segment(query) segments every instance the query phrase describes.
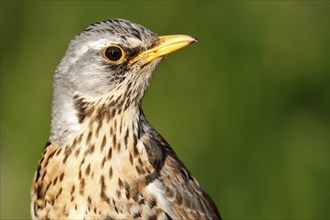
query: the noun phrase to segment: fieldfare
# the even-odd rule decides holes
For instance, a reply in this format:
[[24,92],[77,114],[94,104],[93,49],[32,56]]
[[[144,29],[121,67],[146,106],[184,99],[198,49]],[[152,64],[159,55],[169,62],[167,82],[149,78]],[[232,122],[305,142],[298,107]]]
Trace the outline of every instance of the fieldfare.
[[33,181],[31,210],[33,219],[221,219],[216,207],[211,199],[200,187],[198,183],[174,152],[170,146],[146,119],[141,108],[141,101],[148,86],[153,73],[163,56],[197,41],[188,35],[176,35],[158,36],[147,28],[123,19],[112,19],[92,24],[73,38],[54,75],[54,89],[52,107],[51,131],[49,140],[44,149]]

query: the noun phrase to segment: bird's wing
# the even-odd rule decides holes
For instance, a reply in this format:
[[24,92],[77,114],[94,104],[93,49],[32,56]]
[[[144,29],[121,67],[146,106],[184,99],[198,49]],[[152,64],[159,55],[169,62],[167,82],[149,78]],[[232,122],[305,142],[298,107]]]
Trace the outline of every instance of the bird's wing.
[[181,219],[220,220],[221,217],[213,201],[200,187],[198,183],[178,157],[163,137],[143,118],[145,133],[144,143],[148,154],[149,160],[156,170],[148,179],[149,188],[158,190],[152,190],[157,192],[158,196],[162,202],[159,204],[168,219]]
[[174,153],[171,148],[166,148],[166,154],[164,164],[160,171],[160,175],[159,180],[163,183],[164,187],[164,195],[167,200],[172,208],[172,212],[176,215],[174,216],[168,216],[174,219],[221,219],[220,215],[214,203],[211,199],[199,186],[198,182],[195,180],[187,169]]

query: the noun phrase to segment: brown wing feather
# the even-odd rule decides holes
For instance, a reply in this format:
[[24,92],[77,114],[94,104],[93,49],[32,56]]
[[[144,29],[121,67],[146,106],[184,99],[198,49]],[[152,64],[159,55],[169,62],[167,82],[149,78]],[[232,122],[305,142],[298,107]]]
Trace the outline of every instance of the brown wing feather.
[[164,164],[160,171],[160,176],[159,178],[163,183],[165,187],[165,195],[167,199],[170,203],[177,218],[182,219],[212,219],[216,220],[221,219],[221,217],[214,203],[210,197],[201,189],[198,183],[181,161],[178,158],[168,144],[165,149],[165,159]]

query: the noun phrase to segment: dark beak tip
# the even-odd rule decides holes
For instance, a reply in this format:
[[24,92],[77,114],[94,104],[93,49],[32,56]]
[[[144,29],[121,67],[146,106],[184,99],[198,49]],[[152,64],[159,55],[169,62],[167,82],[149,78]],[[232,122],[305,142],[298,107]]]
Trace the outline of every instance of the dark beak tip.
[[192,36],[192,39],[193,37],[194,41],[191,42],[193,43],[198,43],[199,41],[196,37]]

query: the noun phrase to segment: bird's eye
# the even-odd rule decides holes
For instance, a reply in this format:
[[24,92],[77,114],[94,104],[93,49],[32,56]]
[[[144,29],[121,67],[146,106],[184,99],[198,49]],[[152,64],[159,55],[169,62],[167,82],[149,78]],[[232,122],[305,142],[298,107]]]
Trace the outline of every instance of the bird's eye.
[[124,57],[125,54],[122,48],[116,45],[111,45],[104,49],[103,54],[104,57],[111,62],[113,62],[117,63],[121,61]]

